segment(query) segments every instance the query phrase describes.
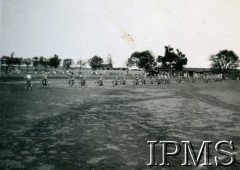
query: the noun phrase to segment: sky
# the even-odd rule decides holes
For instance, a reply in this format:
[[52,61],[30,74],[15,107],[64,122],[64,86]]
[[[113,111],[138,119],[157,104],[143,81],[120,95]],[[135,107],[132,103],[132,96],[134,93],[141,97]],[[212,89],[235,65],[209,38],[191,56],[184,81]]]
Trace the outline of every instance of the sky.
[[27,57],[42,56],[49,57],[55,54],[62,58],[72,58],[76,61],[80,59],[87,60],[95,55],[98,55],[106,60],[108,55],[111,55],[115,67],[122,67],[133,52],[138,51],[150,50],[155,57],[159,55],[164,55],[164,46],[171,45],[173,48],[178,49],[184,53],[188,59],[188,63],[187,67],[209,67],[210,63],[208,59],[210,55],[215,54],[224,49],[232,50],[240,56],[240,0],[1,0],[1,25],[0,29],[1,33],[1,55],[10,55],[11,51],[17,56],[26,58]]

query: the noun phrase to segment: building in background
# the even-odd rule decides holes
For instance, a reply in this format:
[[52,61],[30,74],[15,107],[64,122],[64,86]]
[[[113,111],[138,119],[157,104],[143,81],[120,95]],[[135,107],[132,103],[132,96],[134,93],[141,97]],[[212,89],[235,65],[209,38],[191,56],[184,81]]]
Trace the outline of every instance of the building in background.
[[110,64],[102,64],[102,69],[99,70],[113,70],[113,66]]

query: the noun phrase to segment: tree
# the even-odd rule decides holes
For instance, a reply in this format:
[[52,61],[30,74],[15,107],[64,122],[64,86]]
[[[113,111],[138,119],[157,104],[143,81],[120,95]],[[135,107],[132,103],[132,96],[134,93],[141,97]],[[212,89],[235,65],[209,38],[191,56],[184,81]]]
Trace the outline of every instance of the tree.
[[128,74],[130,66],[131,68],[134,64],[132,60],[130,59],[132,58],[127,58],[129,59],[126,61],[127,71],[127,76]]
[[4,60],[7,66],[6,69],[6,74],[11,66],[12,67],[13,67],[14,61],[14,57],[12,56],[8,57],[10,56],[3,56],[2,58],[3,62]]
[[82,67],[86,65],[86,62],[82,61],[84,60],[80,60],[77,62],[79,65],[79,70],[80,74],[81,72]]
[[15,57],[14,60],[14,64],[18,65],[18,69],[20,70],[20,66],[23,62],[24,61],[22,57]]
[[73,60],[68,58],[69,59],[64,59],[63,62],[63,67],[66,67],[64,68],[69,69],[72,64],[73,64]]
[[101,68],[103,63],[103,59],[102,58],[98,56],[95,56],[91,58],[88,60],[90,67],[91,65],[92,70],[95,70]]
[[60,58],[59,60],[59,56],[55,54],[53,57],[49,58],[49,64],[50,66],[55,68],[55,71],[60,64],[61,60]]
[[148,51],[138,52],[134,52],[131,56],[128,61],[129,64],[135,65],[139,68],[143,69],[144,71],[149,73],[153,71],[155,66],[156,66],[156,62],[154,57],[151,52],[147,50]]
[[110,54],[108,54],[107,61],[107,63],[111,66],[109,67],[113,68],[113,62],[112,58]]
[[44,66],[46,72],[47,68],[48,64],[49,66],[49,60],[46,58],[42,56],[40,56],[39,61],[39,63],[43,66]]
[[6,70],[6,74],[8,72],[10,68],[13,69],[14,67],[15,60],[14,55],[16,53],[12,52],[10,56],[3,56],[1,60],[5,61],[6,65],[7,65]]
[[6,65],[7,65],[6,70],[6,74],[8,72],[10,67],[13,67],[14,61],[14,60],[13,56],[9,57],[11,56],[3,56],[1,60],[4,61],[5,61]]
[[216,55],[211,55],[209,59],[211,61],[211,65],[212,69],[217,71],[221,73],[223,73],[223,77],[225,78],[225,75],[227,71],[231,69],[235,69],[238,68],[239,64],[239,58],[233,51],[229,50],[221,50],[223,51],[219,51]]
[[39,58],[36,56],[32,58],[32,60],[35,71],[38,69],[39,62]]
[[29,66],[32,62],[31,58],[27,58],[25,59],[24,60],[24,64],[27,65],[27,72],[29,67]]
[[12,58],[14,58],[15,53],[13,51],[10,56]]
[[165,46],[165,55],[163,56],[158,56],[158,57],[157,61],[162,64],[161,67],[161,68],[171,70],[175,70],[180,71],[184,68],[182,67],[187,64],[188,60],[185,55],[179,50],[177,48],[175,53],[174,50],[171,46]]

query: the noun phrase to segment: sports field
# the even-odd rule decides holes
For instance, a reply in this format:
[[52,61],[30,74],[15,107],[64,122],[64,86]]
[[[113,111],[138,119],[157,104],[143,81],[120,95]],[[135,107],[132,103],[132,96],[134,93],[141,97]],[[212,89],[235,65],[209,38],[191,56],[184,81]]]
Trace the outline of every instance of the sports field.
[[[240,169],[240,114],[240,81],[229,80],[220,82],[171,84],[158,86],[137,86],[114,87],[107,86],[103,87],[69,88],[63,80],[50,81],[50,88],[38,88],[38,81],[34,82],[32,90],[24,90],[24,82],[0,82],[0,166],[0,170],[11,169],[63,170],[100,169],[228,169],[225,167],[216,167],[213,158],[216,154],[214,150],[214,144],[221,140],[233,141],[235,147],[234,151],[237,161],[229,169]],[[183,151],[179,155],[168,159],[171,167],[148,167],[149,159],[149,146],[146,142],[152,140],[168,140],[177,141],[190,140],[197,152],[203,140],[210,140],[214,142],[210,150],[210,156],[213,167],[182,167],[183,159]],[[161,151],[160,146],[156,148],[156,162],[161,164]]]

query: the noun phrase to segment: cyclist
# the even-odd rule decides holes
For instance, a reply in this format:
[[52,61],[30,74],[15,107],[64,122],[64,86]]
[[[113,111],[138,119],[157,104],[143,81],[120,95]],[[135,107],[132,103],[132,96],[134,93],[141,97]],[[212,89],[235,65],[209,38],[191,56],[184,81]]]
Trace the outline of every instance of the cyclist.
[[116,75],[112,82],[113,86],[114,86],[118,85],[119,81],[118,79],[118,75]]
[[142,75],[141,83],[144,85],[148,84],[147,83],[146,79],[146,75],[144,75],[146,74]]
[[139,85],[140,83],[137,73],[136,75],[136,79],[135,77],[134,85]]
[[70,88],[71,87],[73,86],[75,82],[73,74],[73,71],[71,71],[68,83]]
[[157,75],[156,83],[157,81],[157,85],[160,85],[162,82],[162,78],[160,74]]
[[100,77],[98,81],[97,82],[98,86],[103,86],[104,85],[103,80],[102,74],[100,74]]
[[26,89],[30,89],[32,85],[31,82],[32,76],[29,74],[27,74],[25,78],[26,78],[26,82],[27,81],[25,85]]
[[126,77],[124,75],[122,78],[122,82],[121,83],[122,85],[126,85]]
[[86,84],[86,76],[84,75],[82,76],[81,77],[81,81],[80,79],[81,83],[81,86],[85,86]]
[[152,85],[154,85],[154,80],[153,76],[150,76],[149,84]]
[[47,77],[48,79],[47,73],[44,73],[42,83],[43,86],[47,86],[48,82]]
[[169,84],[170,82],[170,74],[169,73],[165,73],[164,80],[165,78],[165,84]]
[[182,77],[179,73],[177,81],[179,83],[183,82],[182,81]]
[[81,86],[82,86],[83,76],[81,73],[79,77],[80,77],[80,80],[78,84]]

